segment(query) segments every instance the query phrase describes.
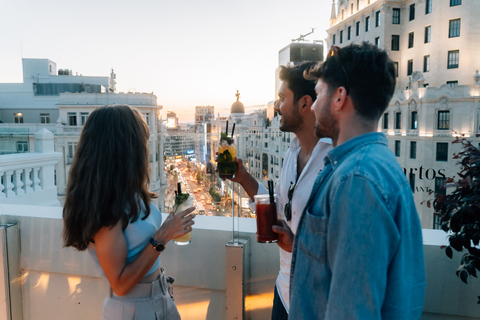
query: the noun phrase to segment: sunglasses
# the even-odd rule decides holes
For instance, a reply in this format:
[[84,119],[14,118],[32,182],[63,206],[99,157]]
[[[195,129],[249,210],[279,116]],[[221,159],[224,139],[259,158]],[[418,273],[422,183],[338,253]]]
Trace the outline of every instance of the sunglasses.
[[339,67],[340,67],[344,74],[346,78],[346,84],[345,88],[347,92],[347,96],[349,92],[349,85],[350,81],[349,76],[345,67],[340,57],[339,52],[342,49],[337,46],[332,46],[328,53],[327,57],[333,57]]
[[284,210],[284,214],[288,222],[289,221],[290,221],[292,217],[291,200],[292,202],[293,193],[295,189],[296,183],[295,185],[292,181],[287,194],[288,198],[288,202],[285,206]]

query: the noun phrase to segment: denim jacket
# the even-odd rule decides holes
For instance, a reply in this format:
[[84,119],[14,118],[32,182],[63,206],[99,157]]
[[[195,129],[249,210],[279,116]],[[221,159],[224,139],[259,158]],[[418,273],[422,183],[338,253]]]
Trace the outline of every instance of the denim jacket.
[[384,134],[374,132],[355,137],[330,151],[326,157],[324,170],[317,177],[309,200],[299,223],[294,243],[291,273],[290,304],[290,319],[380,319],[397,320],[420,319],[422,313],[425,285],[425,276],[421,228],[411,189],[403,171],[389,149]]

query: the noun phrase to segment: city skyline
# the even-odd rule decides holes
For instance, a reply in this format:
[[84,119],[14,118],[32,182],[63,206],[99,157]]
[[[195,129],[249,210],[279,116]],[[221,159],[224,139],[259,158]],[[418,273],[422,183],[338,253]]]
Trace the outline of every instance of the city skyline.
[[77,7],[62,1],[29,1],[8,2],[0,14],[0,28],[10,31],[0,35],[0,49],[2,53],[0,83],[22,82],[21,58],[42,58],[56,61],[58,69],[71,69],[74,73],[92,76],[109,76],[112,67],[117,75],[117,91],[122,92],[153,92],[164,109],[175,111],[181,122],[192,122],[195,105],[214,105],[216,113],[227,115],[238,89],[241,94],[241,100],[249,111],[274,100],[275,72],[278,65],[278,51],[290,43],[294,39],[315,29],[315,33],[307,37],[308,41],[325,39],[331,11],[331,1],[305,0],[297,2],[294,9],[287,0],[273,1],[229,3],[218,0],[169,2],[161,1],[152,3],[142,0],[133,5],[126,1],[105,1],[100,3],[87,0]]

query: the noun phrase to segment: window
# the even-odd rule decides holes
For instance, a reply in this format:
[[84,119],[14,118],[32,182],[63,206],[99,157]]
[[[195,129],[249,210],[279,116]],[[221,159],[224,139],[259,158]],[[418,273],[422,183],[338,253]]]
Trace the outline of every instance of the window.
[[410,32],[408,38],[408,48],[412,48],[414,45],[414,32]]
[[440,161],[444,162],[448,161],[448,143],[442,142],[437,142],[436,159],[436,161]]
[[397,140],[395,140],[395,155],[396,157],[400,157],[401,149],[401,141]]
[[356,9],[358,12],[359,8],[359,0],[357,0],[356,3]]
[[449,38],[458,37],[460,36],[460,30],[461,20],[459,19],[454,19],[449,21]]
[[415,175],[414,173],[410,173],[409,176],[409,180],[412,192],[415,192]]
[[73,160],[77,146],[77,142],[68,142],[68,151],[67,160],[67,164],[71,164]]
[[356,36],[359,36],[360,30],[360,21],[356,22]]
[[437,229],[438,230],[442,229],[442,224],[440,216],[434,213],[433,214],[433,229]]
[[370,18],[368,15],[365,19],[365,32],[368,32],[370,29]]
[[400,36],[398,35],[392,35],[391,48],[392,51],[399,51]]
[[68,113],[68,125],[72,126],[76,126],[77,124],[77,117],[76,113]]
[[432,12],[432,0],[426,0],[426,3],[425,14],[428,14]]
[[446,83],[449,87],[453,87],[458,86],[458,81],[447,81]]
[[424,56],[423,72],[425,73],[430,71],[430,55],[428,55]]
[[424,42],[426,43],[430,43],[431,41],[431,26],[427,26],[425,27],[425,31]]
[[392,24],[400,24],[400,8],[393,8],[392,20]]
[[375,27],[379,27],[380,25],[380,11],[377,11],[375,14]]
[[418,129],[418,115],[417,111],[412,111],[411,114],[411,124],[410,129]]
[[347,40],[350,40],[351,38],[351,26],[348,26],[347,31]]
[[86,123],[89,113],[87,112],[81,112],[80,115],[81,120],[81,124],[82,126]]
[[395,112],[395,129],[401,129],[401,112],[397,112],[396,114]]
[[462,0],[450,0],[450,6],[455,6],[460,5],[462,4]]
[[388,129],[389,115],[388,113],[384,113],[383,122],[383,129]]
[[456,50],[452,51],[448,51],[448,63],[447,67],[448,69],[457,68],[459,67],[459,50]]
[[416,146],[417,142],[415,141],[411,141],[410,144],[410,159],[416,159]]
[[380,40],[380,37],[376,37],[375,40],[375,46],[379,47],[380,43],[379,44]]
[[50,114],[48,113],[41,113],[40,116],[40,123],[45,124],[51,123],[50,122]]
[[411,21],[415,19],[415,4],[411,4],[409,8],[409,21]]
[[336,43],[336,35],[334,34],[333,33],[332,40],[333,45],[337,44]]
[[28,145],[28,141],[17,141],[16,143],[16,147],[17,153],[24,153],[29,151]]
[[340,31],[339,40],[340,44],[344,43],[343,42],[343,30]]
[[438,111],[437,128],[439,130],[449,130],[450,115],[450,111]]
[[446,195],[446,188],[442,187],[446,184],[446,178],[444,177],[436,177],[435,180],[435,194],[441,194]]
[[149,113],[145,113],[144,115],[146,124],[148,125],[146,126],[150,126],[151,125],[150,122],[150,115]]
[[353,15],[354,7],[353,1],[351,4],[351,15]]
[[341,19],[344,20],[344,11],[342,8],[341,15]]
[[398,77],[398,76],[399,72],[398,74],[399,67],[398,62],[392,62],[394,63],[395,71],[395,76]]
[[412,75],[413,71],[413,60],[408,60],[407,63],[407,76],[408,76]]
[[17,123],[23,123],[23,113],[14,113],[14,122]]

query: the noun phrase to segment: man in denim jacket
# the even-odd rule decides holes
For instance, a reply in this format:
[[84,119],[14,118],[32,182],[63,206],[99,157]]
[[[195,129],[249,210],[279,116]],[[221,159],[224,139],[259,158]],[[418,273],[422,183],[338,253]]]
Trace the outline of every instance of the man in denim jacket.
[[410,187],[404,173],[389,148],[386,137],[377,131],[377,124],[393,95],[395,86],[395,67],[385,52],[370,44],[365,43],[342,48],[332,47],[325,62],[308,75],[317,79],[316,90],[317,98],[312,107],[316,117],[315,132],[318,137],[331,137],[334,147],[325,158],[325,167],[315,181],[312,192],[299,223],[293,249],[290,296],[291,302],[289,319],[384,319],[393,320],[420,319],[422,311],[425,286],[425,276],[421,228]]

